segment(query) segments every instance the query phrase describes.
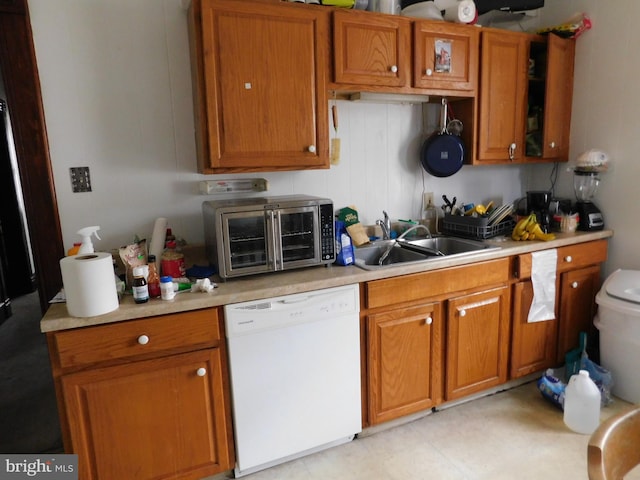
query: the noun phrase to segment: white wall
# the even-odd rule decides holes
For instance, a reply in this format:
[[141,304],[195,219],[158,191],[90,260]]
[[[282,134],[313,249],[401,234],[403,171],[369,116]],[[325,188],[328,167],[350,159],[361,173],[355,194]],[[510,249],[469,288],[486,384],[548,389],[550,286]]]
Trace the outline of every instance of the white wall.
[[[596,205],[603,211],[606,227],[616,231],[610,243],[609,256],[605,271],[607,275],[618,268],[631,269],[640,269],[640,257],[637,246],[637,238],[640,233],[637,208],[640,198],[640,163],[637,159],[640,148],[640,136],[638,114],[640,110],[640,98],[637,94],[637,80],[640,76],[640,57],[636,51],[640,40],[640,31],[635,20],[640,14],[640,2],[632,0],[612,0],[605,2],[594,0],[566,0],[562,2],[547,0],[542,21],[551,26],[571,18],[575,13],[586,12],[593,22],[593,27],[577,39],[570,159],[574,160],[580,153],[591,148],[599,148],[609,153],[613,163],[611,170],[602,176],[602,182],[595,199]],[[559,177],[557,191],[573,198],[573,174],[563,171]]]
[[[438,201],[443,193],[463,201],[485,202],[490,198],[510,203],[526,190],[528,169],[521,167],[465,167],[452,177],[442,179],[429,176],[419,167],[419,149],[426,132],[432,132],[435,115],[423,116],[421,106],[339,103],[342,161],[329,170],[243,175],[203,176],[196,173],[186,12],[180,0],[29,0],[54,176],[65,245],[69,247],[76,238],[75,231],[86,225],[100,225],[102,240],[95,245],[104,250],[131,242],[135,234],[149,238],[155,217],[166,216],[175,233],[193,244],[204,242],[200,206],[207,197],[198,194],[197,182],[204,179],[256,176],[268,178],[271,194],[305,193],[331,197],[337,208],[353,204],[359,209],[363,222],[372,224],[385,208],[392,218],[418,218],[421,206],[421,191],[433,191]],[[69,167],[89,166],[94,190],[90,193],[71,193]]]

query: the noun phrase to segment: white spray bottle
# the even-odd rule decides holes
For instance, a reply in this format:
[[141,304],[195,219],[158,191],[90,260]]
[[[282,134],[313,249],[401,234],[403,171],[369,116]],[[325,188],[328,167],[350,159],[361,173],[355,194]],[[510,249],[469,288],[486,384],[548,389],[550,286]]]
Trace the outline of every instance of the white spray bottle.
[[94,253],[94,247],[91,238],[93,234],[100,241],[100,238],[96,232],[101,228],[98,226],[92,226],[88,227],[85,227],[77,231],[78,234],[82,236],[82,243],[78,251],[78,254]]

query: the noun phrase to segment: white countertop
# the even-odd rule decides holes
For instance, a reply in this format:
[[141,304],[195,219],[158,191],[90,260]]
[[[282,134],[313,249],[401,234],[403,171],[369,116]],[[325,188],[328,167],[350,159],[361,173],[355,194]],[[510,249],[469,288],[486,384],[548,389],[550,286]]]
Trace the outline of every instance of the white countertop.
[[105,315],[83,318],[69,316],[65,304],[52,304],[41,321],[41,332],[48,332],[103,324],[193,310],[308,291],[402,275],[422,272],[506,257],[541,250],[608,238],[614,234],[610,229],[596,232],[579,232],[571,234],[558,233],[555,240],[547,242],[537,241],[526,241],[518,242],[507,239],[490,239],[485,242],[502,247],[501,249],[454,257],[435,258],[424,262],[386,267],[373,271],[367,271],[355,266],[322,266],[251,276],[217,283],[218,287],[212,293],[195,293],[187,292],[179,293],[173,301],[165,301],[155,298],[144,304],[136,304],[131,295],[126,295],[121,301],[118,309]]

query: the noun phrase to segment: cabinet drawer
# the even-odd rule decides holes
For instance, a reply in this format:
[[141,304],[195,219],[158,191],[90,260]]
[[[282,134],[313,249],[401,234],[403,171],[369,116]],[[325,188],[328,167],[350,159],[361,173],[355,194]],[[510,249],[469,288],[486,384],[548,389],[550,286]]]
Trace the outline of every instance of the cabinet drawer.
[[366,307],[372,308],[429,298],[460,291],[507,282],[509,278],[509,258],[504,258],[470,265],[448,268],[440,270],[402,276],[368,282],[365,287],[366,297]]
[[52,341],[61,369],[139,356],[147,358],[169,351],[173,352],[193,350],[216,345],[220,340],[219,315],[215,308],[194,311],[92,327],[63,331],[54,333]]
[[[596,241],[562,247],[557,249],[557,271],[562,272],[591,265],[603,263],[607,258],[607,240],[598,240]],[[516,265],[515,277],[519,279],[530,278],[531,274],[532,258],[532,253],[517,256]]]

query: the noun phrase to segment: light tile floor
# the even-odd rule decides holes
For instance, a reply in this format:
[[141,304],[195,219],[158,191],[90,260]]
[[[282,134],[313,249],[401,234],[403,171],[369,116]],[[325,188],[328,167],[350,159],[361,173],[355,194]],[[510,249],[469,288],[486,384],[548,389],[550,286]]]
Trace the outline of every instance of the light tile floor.
[[[537,480],[587,480],[586,453],[589,436],[574,433],[564,425],[561,411],[543,399],[537,389],[535,381],[512,389],[442,410],[406,424],[358,438],[352,442],[243,477],[248,480],[295,480],[299,479],[320,480],[338,479],[343,480],[490,480],[500,479]],[[613,404],[602,409],[601,420],[630,407],[628,403],[616,398]],[[640,467],[627,476],[627,480],[640,480]],[[230,474],[214,478],[229,478]]]

